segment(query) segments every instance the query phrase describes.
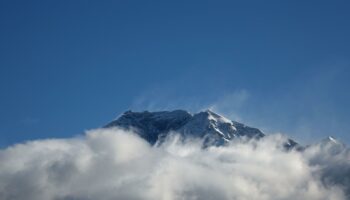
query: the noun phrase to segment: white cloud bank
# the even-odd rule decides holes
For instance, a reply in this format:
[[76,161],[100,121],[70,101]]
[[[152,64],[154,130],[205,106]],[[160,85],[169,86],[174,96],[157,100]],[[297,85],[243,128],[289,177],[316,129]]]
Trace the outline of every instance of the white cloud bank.
[[344,192],[349,185],[349,152],[338,152],[337,156],[330,156],[326,146],[316,146],[303,153],[291,151],[287,153],[280,148],[283,137],[279,135],[269,136],[259,141],[247,142],[236,142],[226,147],[213,147],[206,149],[200,148],[200,144],[194,141],[183,144],[175,138],[170,139],[160,147],[152,147],[142,139],[132,133],[115,129],[99,129],[90,131],[84,136],[68,139],[38,140],[12,146],[0,151],[0,200],[75,200],[136,200],[141,199],[158,200],[210,200],[232,199],[243,200],[294,200],[298,199],[313,200],[337,200],[346,199]]

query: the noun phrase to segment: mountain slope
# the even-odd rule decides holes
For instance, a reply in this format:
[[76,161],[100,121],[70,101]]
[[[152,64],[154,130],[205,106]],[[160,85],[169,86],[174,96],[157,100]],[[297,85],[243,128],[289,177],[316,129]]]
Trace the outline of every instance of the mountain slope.
[[[221,145],[235,138],[242,138],[242,137],[259,139],[266,135],[257,128],[250,127],[238,122],[230,120],[209,110],[193,114],[183,110],[175,110],[171,111],[150,112],[146,111],[142,112],[136,112],[128,111],[124,113],[119,117],[106,125],[105,128],[114,127],[121,127],[127,129],[134,129],[138,134],[152,145],[166,137],[171,131],[175,131],[185,137],[200,138],[204,140],[206,144],[215,145]],[[284,144],[287,149],[297,146],[297,143],[290,139]]]

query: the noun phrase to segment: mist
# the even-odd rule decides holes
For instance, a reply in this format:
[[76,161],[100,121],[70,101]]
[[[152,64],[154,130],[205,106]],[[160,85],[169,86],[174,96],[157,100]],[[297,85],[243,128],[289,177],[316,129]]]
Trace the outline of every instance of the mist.
[[201,140],[183,140],[174,133],[162,144],[151,146],[134,132],[113,128],[89,130],[85,134],[73,138],[36,140],[10,146],[0,151],[0,199],[7,200],[90,200],[94,199],[109,200],[113,199],[124,200],[152,199],[171,200],[189,199],[220,200],[230,199],[249,200],[257,199],[264,200],[293,200],[297,199],[320,200],[342,200],[349,199],[350,167],[350,154],[348,150],[336,149],[330,145],[314,145],[309,147],[304,151],[287,151],[282,147],[287,138],[279,134],[269,135],[259,140],[235,140],[225,146],[202,148]]

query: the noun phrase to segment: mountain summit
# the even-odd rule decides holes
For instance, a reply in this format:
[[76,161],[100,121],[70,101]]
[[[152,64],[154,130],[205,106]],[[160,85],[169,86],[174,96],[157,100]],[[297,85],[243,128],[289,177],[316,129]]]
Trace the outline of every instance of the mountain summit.
[[[222,145],[235,138],[240,138],[245,137],[249,139],[253,138],[258,139],[263,137],[266,135],[257,128],[250,127],[238,122],[230,120],[220,115],[209,110],[193,114],[183,110],[176,110],[172,111],[151,112],[147,111],[141,112],[136,112],[128,111],[124,113],[119,117],[106,125],[105,128],[114,127],[120,127],[126,129],[133,129],[143,138],[153,145],[157,142],[161,142],[170,132],[176,132],[182,135],[183,137],[200,138],[204,140],[205,144],[216,145]],[[285,143],[285,147],[289,149],[297,145],[296,141],[289,140]]]

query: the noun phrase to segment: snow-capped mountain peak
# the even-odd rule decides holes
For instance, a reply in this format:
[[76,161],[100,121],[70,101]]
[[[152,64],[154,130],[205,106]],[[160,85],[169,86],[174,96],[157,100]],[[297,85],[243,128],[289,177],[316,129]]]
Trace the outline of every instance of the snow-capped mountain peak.
[[348,150],[345,144],[339,141],[333,137],[329,136],[316,143],[307,146],[307,148],[315,148],[319,149],[324,153],[328,155],[337,155],[344,151]]
[[336,139],[331,136],[329,136],[325,139],[329,142],[331,142],[337,144],[339,143]]
[[[236,138],[247,138],[249,139],[254,138],[258,139],[266,136],[259,129],[247,126],[241,123],[234,121],[232,121],[210,110],[206,110],[198,113],[192,114],[183,110],[176,110],[172,111],[167,111],[151,112],[147,111],[141,112],[136,112],[128,111],[119,116],[119,117],[106,125],[105,127],[120,127],[126,129],[132,128],[139,135],[150,143],[154,144],[165,138],[170,132],[175,132],[180,134],[185,138],[200,138],[204,140],[206,144],[220,145]],[[297,145],[297,143],[290,139],[286,145],[287,148],[291,148]]]
[[207,109],[206,111],[195,114],[193,116],[185,125],[178,130],[181,133],[186,136],[197,136],[209,140],[213,140],[219,143],[224,143],[222,142],[228,141],[237,136],[237,128],[233,124],[233,122],[220,115],[213,112]]
[[224,123],[228,123],[233,125],[232,121],[216,113],[215,113],[208,109],[209,110],[204,111],[207,113],[208,113],[208,119],[211,120],[215,121],[216,122]]
[[316,144],[325,146],[327,145],[328,146],[344,146],[344,144],[333,137],[331,136],[329,136],[323,139],[318,143]]

